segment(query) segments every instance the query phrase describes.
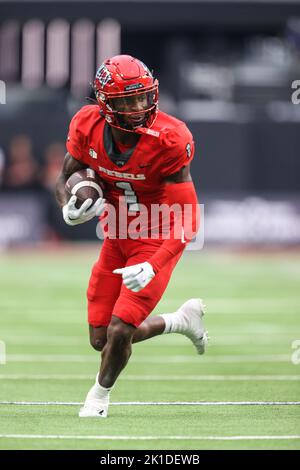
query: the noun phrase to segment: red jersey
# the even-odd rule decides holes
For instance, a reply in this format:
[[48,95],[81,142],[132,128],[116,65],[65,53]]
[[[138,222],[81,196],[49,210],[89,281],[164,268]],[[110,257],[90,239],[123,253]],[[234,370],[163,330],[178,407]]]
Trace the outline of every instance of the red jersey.
[[118,219],[120,215],[120,199],[124,200],[127,212],[127,228],[138,215],[144,236],[150,235],[150,230],[154,228],[150,217],[142,218],[145,213],[150,214],[152,205],[168,204],[164,181],[167,176],[176,173],[183,167],[190,163],[194,155],[194,144],[192,135],[183,122],[169,115],[159,111],[156,121],[151,128],[157,135],[142,134],[134,147],[127,150],[127,146],[116,146],[112,138],[111,129],[99,112],[99,107],[95,105],[87,105],[80,109],[71,121],[66,145],[68,151],[73,157],[97,172],[104,181],[105,185],[105,199],[116,208]]

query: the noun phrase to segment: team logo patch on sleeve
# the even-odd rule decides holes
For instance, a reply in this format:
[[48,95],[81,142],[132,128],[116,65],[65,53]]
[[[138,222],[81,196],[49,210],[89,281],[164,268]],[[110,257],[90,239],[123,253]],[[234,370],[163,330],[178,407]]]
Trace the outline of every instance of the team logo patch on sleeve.
[[187,157],[189,158],[191,157],[192,151],[190,143],[189,142],[186,146]]
[[92,148],[89,149],[89,154],[93,159],[97,159],[97,152]]

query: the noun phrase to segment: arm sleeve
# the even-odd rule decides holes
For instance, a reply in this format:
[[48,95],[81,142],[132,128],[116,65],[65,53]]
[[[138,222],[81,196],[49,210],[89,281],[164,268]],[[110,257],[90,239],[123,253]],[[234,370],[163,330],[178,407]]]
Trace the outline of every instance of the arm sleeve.
[[184,250],[187,244],[196,234],[200,225],[200,211],[196,192],[192,182],[185,182],[165,185],[167,191],[170,207],[174,204],[180,205],[181,211],[175,213],[175,218],[174,223],[170,230],[169,237],[165,240],[157,251],[148,261],[152,266],[156,273],[162,269],[165,265]]

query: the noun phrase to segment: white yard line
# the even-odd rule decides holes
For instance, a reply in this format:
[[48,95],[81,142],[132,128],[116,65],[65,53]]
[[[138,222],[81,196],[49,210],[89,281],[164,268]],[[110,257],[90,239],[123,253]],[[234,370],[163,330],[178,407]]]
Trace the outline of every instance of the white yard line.
[[[291,355],[287,354],[282,354],[280,355],[244,355],[240,356],[236,355],[223,355],[207,356],[199,358],[198,356],[186,356],[182,355],[178,356],[137,356],[132,358],[131,363],[164,364],[193,363],[212,363],[216,364],[221,363],[250,363],[291,362]],[[16,363],[33,363],[62,362],[84,363],[88,362],[92,363],[99,360],[96,355],[59,355],[21,354],[8,354],[6,358],[7,363],[13,362]]]
[[300,435],[276,435],[270,436],[266,435],[250,436],[178,436],[174,435],[148,436],[123,436],[111,435],[113,436],[105,435],[50,435],[28,434],[0,434],[0,438],[13,439],[37,439],[80,440],[100,440],[121,441],[126,440],[146,441],[153,440],[157,441],[166,440],[186,440],[209,441],[213,440],[224,441],[251,440],[296,440],[300,439]]
[[[112,406],[296,406],[300,405],[300,401],[239,401],[217,402],[213,402],[196,401],[192,402],[113,402],[109,404]],[[34,401],[30,402],[8,401],[0,401],[0,405],[9,405],[32,406],[48,406],[52,405],[57,406],[78,406],[83,405],[83,402],[70,402],[48,401],[44,402]]]
[[[182,380],[187,381],[264,381],[300,381],[300,375],[128,375],[120,376],[119,380],[128,381],[178,381]],[[64,381],[73,380],[94,380],[94,376],[86,374],[54,374],[50,375],[46,374],[0,374],[0,380],[11,380],[16,381],[20,380],[24,381],[29,380],[60,380]]]

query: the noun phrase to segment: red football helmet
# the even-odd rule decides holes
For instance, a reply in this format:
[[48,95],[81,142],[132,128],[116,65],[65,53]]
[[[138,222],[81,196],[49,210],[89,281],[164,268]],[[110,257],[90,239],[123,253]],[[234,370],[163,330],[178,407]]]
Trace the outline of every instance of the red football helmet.
[[158,107],[158,81],[154,79],[151,73],[145,64],[139,60],[128,55],[119,55],[106,60],[97,71],[93,85],[97,101],[100,107],[100,113],[110,125],[124,131],[142,133],[149,129],[153,124],[157,115]]

